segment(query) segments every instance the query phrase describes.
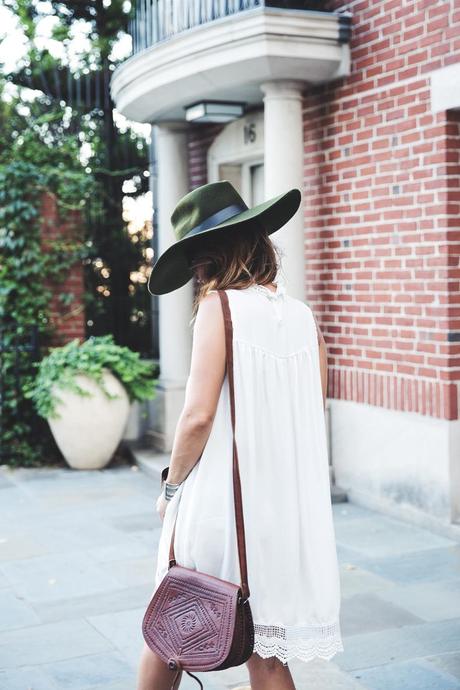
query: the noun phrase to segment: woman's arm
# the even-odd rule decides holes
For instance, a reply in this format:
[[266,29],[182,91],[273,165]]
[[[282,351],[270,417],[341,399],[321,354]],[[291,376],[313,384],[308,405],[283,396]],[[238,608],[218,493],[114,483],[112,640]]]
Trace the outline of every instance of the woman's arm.
[[186,478],[200,457],[210,433],[225,373],[225,337],[223,313],[219,296],[216,291],[205,296],[199,304],[194,326],[190,373],[186,386],[184,406],[176,427],[168,475],[166,481],[172,484],[179,484]]

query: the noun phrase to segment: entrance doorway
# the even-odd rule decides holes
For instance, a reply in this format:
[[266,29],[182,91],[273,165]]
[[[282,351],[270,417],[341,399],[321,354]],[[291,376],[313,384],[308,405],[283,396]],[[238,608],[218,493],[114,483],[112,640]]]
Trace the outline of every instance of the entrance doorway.
[[263,201],[264,193],[264,162],[265,158],[264,135],[264,112],[262,108],[230,122],[222,129],[208,148],[207,161],[208,182],[227,180],[233,185],[247,205],[251,207]]
[[218,165],[218,171],[219,181],[224,180],[228,180],[235,188],[249,207],[262,203],[264,199],[264,164],[260,162],[255,163],[246,162],[242,163],[223,163]]
[[251,206],[254,206],[263,202],[264,200],[264,164],[258,164],[251,166],[251,192],[252,196],[251,201]]

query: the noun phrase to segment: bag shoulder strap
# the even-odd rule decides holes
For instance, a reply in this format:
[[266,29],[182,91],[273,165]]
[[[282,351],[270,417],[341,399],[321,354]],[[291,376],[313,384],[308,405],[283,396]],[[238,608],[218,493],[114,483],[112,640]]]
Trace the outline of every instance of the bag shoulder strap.
[[[237,541],[241,584],[243,599],[247,600],[250,595],[248,582],[245,533],[238,455],[235,433],[235,405],[233,359],[233,328],[227,292],[219,288],[218,292],[221,302],[223,312],[225,333],[226,365],[230,399],[230,408],[233,440],[232,444],[233,486]],[[169,568],[176,563],[174,551],[175,522],[172,534],[169,555]]]

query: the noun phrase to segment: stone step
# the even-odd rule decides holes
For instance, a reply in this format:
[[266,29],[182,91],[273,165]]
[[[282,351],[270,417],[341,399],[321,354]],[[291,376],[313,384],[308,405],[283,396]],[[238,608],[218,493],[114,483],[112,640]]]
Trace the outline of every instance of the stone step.
[[332,503],[340,503],[347,502],[348,500],[347,494],[345,490],[340,487],[336,485],[335,480],[334,469],[332,465],[329,465],[329,474],[331,490],[331,497]]
[[348,501],[348,497],[346,491],[332,483],[331,488],[331,499],[332,503],[343,503]]
[[136,463],[141,470],[151,477],[160,481],[161,472],[169,463],[170,457],[170,453],[162,453],[149,448],[139,448],[134,445],[130,445],[130,450]]

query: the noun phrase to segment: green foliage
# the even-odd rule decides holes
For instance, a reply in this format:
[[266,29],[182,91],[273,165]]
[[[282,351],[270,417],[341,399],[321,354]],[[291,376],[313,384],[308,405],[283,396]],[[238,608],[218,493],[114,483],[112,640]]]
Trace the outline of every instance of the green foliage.
[[140,359],[139,354],[126,347],[116,345],[111,334],[105,336],[93,337],[80,344],[78,340],[74,340],[59,348],[53,348],[49,355],[41,361],[35,383],[27,385],[26,397],[32,399],[39,415],[45,418],[59,417],[57,407],[60,401],[55,389],[68,389],[82,396],[90,396],[89,392],[79,386],[75,378],[75,374],[85,374],[94,380],[109,398],[117,397],[110,394],[104,386],[103,377],[104,369],[109,369],[123,384],[131,401],[141,401],[155,398],[156,382],[154,377],[156,366]]
[[41,195],[47,187],[47,177],[41,170],[29,163],[18,161],[0,166],[0,323],[2,323],[0,369],[2,388],[1,412],[2,417],[0,442],[3,462],[6,451],[10,463],[34,464],[51,451],[49,439],[46,432],[34,420],[34,410],[24,397],[17,381],[26,386],[33,378],[35,368],[31,352],[26,349],[27,342],[31,341],[31,328],[36,327],[39,340],[44,347],[51,337],[49,308],[51,297],[51,281],[56,284],[61,276],[65,276],[67,267],[74,263],[82,251],[78,243],[55,242],[48,253],[41,252],[39,211]]
[[[85,167],[91,178],[92,190],[91,199],[86,208],[86,240],[89,258],[85,263],[85,290],[84,301],[88,335],[101,335],[112,331],[117,342],[152,356],[152,337],[150,299],[146,286],[149,258],[151,227],[148,221],[139,229],[128,228],[123,216],[123,203],[127,196],[136,197],[149,191],[148,166],[148,149],[145,137],[135,133],[128,123],[117,124],[114,120],[109,84],[114,69],[121,58],[118,41],[127,28],[133,4],[122,0],[79,0],[40,2],[36,0],[6,0],[6,4],[16,15],[28,39],[27,55],[8,78],[15,86],[34,89],[35,107],[43,110],[38,124],[37,113],[33,113],[34,130],[19,137],[52,137],[56,142],[56,177],[61,178],[61,172],[67,178],[64,193],[74,185],[67,162],[58,160],[59,154],[65,156],[73,139],[76,148],[84,151]],[[37,38],[40,21],[53,21],[52,38],[45,44]],[[72,37],[78,24],[79,32],[83,28],[89,40],[76,42]],[[57,117],[45,118],[49,111],[57,113]],[[60,204],[69,203],[63,196]]]
[[[30,384],[35,374],[35,358],[40,357],[40,350],[31,351],[32,328],[36,329],[42,352],[46,350],[52,335],[49,312],[53,285],[55,292],[71,266],[87,256],[85,244],[79,239],[56,239],[43,251],[40,214],[42,198],[45,192],[52,192],[62,199],[59,205],[61,212],[81,207],[90,192],[91,180],[79,161],[75,141],[65,135],[56,124],[57,117],[51,110],[42,118],[38,103],[32,103],[28,109],[21,108],[20,99],[2,100],[0,83],[0,319],[2,325],[0,362],[1,392],[0,461],[15,464],[31,465],[57,454],[47,427],[38,422],[31,402],[25,398],[22,387]],[[73,295],[61,294],[63,301],[72,301]]]
[[[146,191],[149,179],[141,173],[147,168],[146,142],[129,131],[119,132],[114,122],[109,90],[109,79],[115,64],[112,51],[129,18],[129,3],[119,0],[107,3],[97,0],[42,3],[37,0],[4,0],[4,6],[16,14],[27,41],[27,54],[18,64],[15,72],[0,80],[0,322],[2,326],[0,360],[1,387],[0,462],[27,465],[49,462],[60,457],[46,423],[35,412],[33,401],[24,394],[33,386],[36,369],[33,359],[47,353],[51,338],[49,310],[52,294],[58,294],[61,304],[71,306],[74,296],[56,288],[76,261],[82,260],[85,268],[86,290],[84,297],[88,327],[96,336],[115,331],[117,342],[127,345],[149,332],[150,304],[144,282],[131,282],[131,275],[145,268],[146,231],[133,242],[122,218],[123,181],[137,176],[135,195]],[[67,223],[75,210],[80,211],[85,222],[77,239],[54,240],[43,252],[40,237],[40,211],[42,194],[50,190],[56,197],[61,217]],[[86,22],[90,44],[75,60],[75,47],[72,43],[73,28]],[[44,48],[37,39],[39,21],[53,16],[52,37]],[[40,352],[31,354],[24,345],[29,340],[31,326],[38,329]],[[93,98],[101,90],[103,109]]]

